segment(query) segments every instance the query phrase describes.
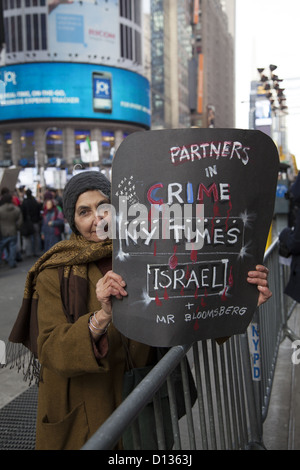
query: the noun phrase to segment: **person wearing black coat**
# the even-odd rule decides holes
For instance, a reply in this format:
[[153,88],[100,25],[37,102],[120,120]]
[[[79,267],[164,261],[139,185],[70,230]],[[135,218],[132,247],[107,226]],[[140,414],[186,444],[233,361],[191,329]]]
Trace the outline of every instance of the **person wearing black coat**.
[[[295,223],[293,227],[287,227],[283,229],[279,236],[279,240],[285,245],[288,251],[292,256],[290,277],[288,282],[285,288],[284,293],[290,297],[294,300],[300,303],[300,209],[298,209],[296,215],[295,219]],[[290,189],[290,193],[293,198],[293,202],[298,205],[300,205],[300,173],[299,173],[295,182]]]
[[31,190],[27,189],[26,193],[26,197],[23,201],[21,205],[21,209],[23,216],[23,220],[30,219],[33,225],[33,233],[27,236],[24,236],[25,240],[25,250],[27,255],[37,256],[41,250],[41,238],[40,234],[41,222],[41,206],[33,196]]

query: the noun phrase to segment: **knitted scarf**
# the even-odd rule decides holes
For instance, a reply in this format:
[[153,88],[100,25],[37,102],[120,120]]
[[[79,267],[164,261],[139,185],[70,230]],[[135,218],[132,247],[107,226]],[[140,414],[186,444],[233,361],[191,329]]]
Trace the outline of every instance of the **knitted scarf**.
[[[38,294],[36,290],[36,280],[41,271],[48,268],[58,268],[60,283],[62,304],[67,321],[73,323],[81,316],[87,313],[88,280],[87,278],[88,262],[100,262],[99,266],[103,274],[111,267],[112,241],[90,242],[80,235],[72,235],[70,240],[64,240],[56,244],[42,256],[38,260],[29,271],[26,279],[23,300],[18,316],[9,337],[8,355],[11,366],[17,365],[18,369],[23,368],[25,378],[37,378],[39,366],[37,358],[37,348],[38,326],[37,314],[38,308]],[[29,356],[25,353],[27,348],[30,352]],[[14,347],[13,343],[18,343],[18,347]]]

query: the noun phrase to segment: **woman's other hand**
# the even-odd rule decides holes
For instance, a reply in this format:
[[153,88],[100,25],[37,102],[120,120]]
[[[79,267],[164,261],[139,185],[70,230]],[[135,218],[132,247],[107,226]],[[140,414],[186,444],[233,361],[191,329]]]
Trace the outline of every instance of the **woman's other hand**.
[[253,271],[249,271],[248,274],[247,281],[251,284],[256,284],[259,291],[258,304],[257,306],[259,306],[266,302],[272,295],[272,293],[269,288],[268,283],[268,275],[269,271],[265,266],[261,265],[257,265],[255,269],[257,270]]

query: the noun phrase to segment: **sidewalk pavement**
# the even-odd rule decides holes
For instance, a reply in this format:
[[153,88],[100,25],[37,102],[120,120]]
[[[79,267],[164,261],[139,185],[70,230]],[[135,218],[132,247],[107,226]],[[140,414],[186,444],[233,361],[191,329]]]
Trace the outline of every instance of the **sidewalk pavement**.
[[[0,340],[6,343],[10,332],[18,313],[22,300],[27,272],[37,259],[36,258],[24,258],[24,261],[18,263],[16,269],[11,269],[3,263],[0,268],[0,300],[1,304],[0,315]],[[4,367],[0,369],[0,408],[1,408],[21,393],[28,389],[28,383],[24,382],[22,374],[17,372],[15,368]]]
[[22,373],[18,373],[17,368],[10,369],[9,366],[0,369],[0,409],[7,404],[23,392],[28,389],[28,382],[24,382]]
[[[269,410],[263,428],[264,444],[268,450],[300,450],[300,364],[293,364],[292,359],[293,352],[300,361],[300,349],[298,355],[297,350],[300,345],[293,345],[293,341],[286,337],[280,345],[272,389]],[[300,306],[297,305],[288,323],[289,328],[300,338]]]

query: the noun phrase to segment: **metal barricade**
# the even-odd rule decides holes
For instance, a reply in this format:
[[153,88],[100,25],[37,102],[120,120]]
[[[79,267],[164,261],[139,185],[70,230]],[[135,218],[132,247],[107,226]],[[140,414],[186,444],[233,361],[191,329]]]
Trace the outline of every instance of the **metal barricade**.
[[[278,245],[276,240],[266,253],[264,263],[269,269],[269,284],[273,295],[271,299],[257,310],[249,327],[245,334],[234,336],[219,346],[214,340],[201,341],[192,345],[177,346],[170,349],[160,361],[83,447],[82,450],[96,450],[113,449],[121,438],[128,426],[133,426],[135,439],[134,450],[143,450],[140,443],[137,416],[146,405],[154,396],[154,408],[159,450],[166,450],[163,421],[161,414],[157,411],[158,391],[163,384],[167,382],[172,422],[174,442],[173,450],[230,449],[264,449],[262,428],[268,409],[279,346],[282,339],[284,329],[287,325],[287,315],[283,289],[284,277],[289,272],[279,264]],[[186,415],[178,421],[176,407],[176,402],[170,374],[180,362],[186,409]],[[192,409],[186,365],[184,356],[188,357],[197,389],[197,399]]]
[[273,294],[271,299],[260,307],[254,317],[248,330],[250,336],[249,341],[250,346],[253,371],[253,379],[255,386],[258,409],[261,409],[261,424],[265,421],[268,411],[278,353],[281,342],[287,337],[292,340],[299,339],[288,326],[288,321],[298,303],[284,294],[284,288],[287,283],[290,272],[290,267],[286,262],[286,260],[280,259],[279,252],[278,240],[275,240],[265,255],[264,264],[269,268],[269,281],[270,289]]

